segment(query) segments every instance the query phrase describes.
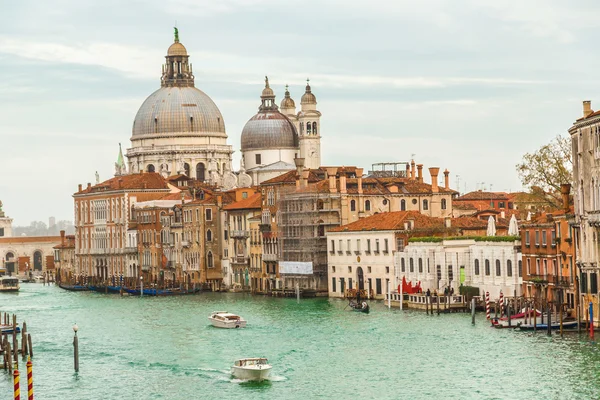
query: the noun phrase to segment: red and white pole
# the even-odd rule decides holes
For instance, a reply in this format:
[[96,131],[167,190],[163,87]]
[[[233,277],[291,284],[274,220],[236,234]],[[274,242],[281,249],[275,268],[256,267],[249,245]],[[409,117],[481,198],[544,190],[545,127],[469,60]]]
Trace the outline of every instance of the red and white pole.
[[504,313],[504,297],[502,291],[500,291],[500,300],[499,298],[500,305],[500,317],[502,317]]
[[485,295],[486,312],[486,316],[487,320],[490,320],[490,303],[489,292],[486,292]]

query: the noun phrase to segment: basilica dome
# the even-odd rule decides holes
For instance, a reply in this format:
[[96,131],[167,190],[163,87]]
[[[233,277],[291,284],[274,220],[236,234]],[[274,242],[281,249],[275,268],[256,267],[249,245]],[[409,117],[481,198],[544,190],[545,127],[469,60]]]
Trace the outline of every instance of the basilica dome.
[[254,116],[247,122],[242,131],[241,138],[241,151],[256,149],[267,149],[298,148],[298,136],[295,127],[289,119],[278,111],[261,111]]
[[163,86],[148,97],[138,111],[133,124],[132,137],[149,136],[161,136],[173,134],[181,134],[187,136],[226,136],[225,127],[222,115],[214,102],[202,91],[192,86]]

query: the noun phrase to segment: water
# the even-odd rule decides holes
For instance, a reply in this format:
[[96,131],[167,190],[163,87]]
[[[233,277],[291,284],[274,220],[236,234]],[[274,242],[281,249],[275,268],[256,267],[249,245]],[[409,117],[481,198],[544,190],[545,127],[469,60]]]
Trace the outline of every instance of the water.
[[[383,399],[403,398],[426,399],[437,397],[469,399],[591,399],[600,397],[600,384],[596,378],[600,372],[600,354],[598,345],[577,334],[569,334],[564,338],[489,328],[481,314],[473,327],[468,314],[428,316],[421,312],[389,310],[381,303],[373,303],[370,315],[344,310],[346,302],[329,299],[306,299],[297,304],[295,299],[279,299],[241,294],[204,293],[198,296],[162,298],[144,298],[70,292],[38,284],[23,284],[20,294],[0,294],[0,310],[18,313],[20,323],[24,318],[34,341],[34,383],[36,399],[215,399],[219,398],[276,399],[340,398]],[[232,378],[228,371],[236,358],[266,356],[273,366],[271,381],[260,383],[243,382]],[[214,310],[236,311],[249,321],[247,329],[225,330],[211,327],[207,317]],[[73,373],[72,324],[79,325],[80,373]],[[0,399],[12,399],[12,379],[0,372]]]

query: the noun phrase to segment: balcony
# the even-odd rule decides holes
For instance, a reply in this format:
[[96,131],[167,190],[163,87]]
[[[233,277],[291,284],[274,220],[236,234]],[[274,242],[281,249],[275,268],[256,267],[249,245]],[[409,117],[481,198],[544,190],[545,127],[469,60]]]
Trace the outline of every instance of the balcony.
[[555,275],[553,283],[554,281],[555,286],[567,288],[571,286],[571,283],[569,278],[565,277],[560,277],[556,276]]
[[137,247],[125,247],[124,249],[124,253],[137,253]]
[[277,254],[263,254],[262,259],[264,261],[277,261],[278,259],[278,258]]
[[175,268],[175,265],[173,261],[167,261],[166,266],[166,268]]
[[233,257],[231,261],[233,265],[234,264],[242,264],[247,265],[249,262],[249,258],[245,256],[235,256],[237,257]]
[[600,211],[591,211],[587,213],[588,222],[590,226],[599,227],[600,225]]
[[182,240],[184,241],[181,241],[182,246],[185,247],[190,247],[190,242],[186,240]]
[[247,230],[234,230],[230,231],[230,237],[235,238],[248,238],[249,236],[249,231]]
[[529,276],[525,278],[524,277],[524,281],[528,281],[533,283],[542,284],[547,284],[548,282],[548,276],[546,275],[541,275],[529,274]]
[[141,271],[150,271],[151,267],[152,266],[146,265],[142,265],[141,269],[143,270]]

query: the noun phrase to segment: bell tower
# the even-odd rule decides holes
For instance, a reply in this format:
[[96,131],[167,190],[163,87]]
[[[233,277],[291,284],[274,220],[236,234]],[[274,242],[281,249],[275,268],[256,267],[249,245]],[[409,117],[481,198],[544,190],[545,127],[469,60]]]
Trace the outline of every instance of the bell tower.
[[312,92],[308,78],[305,92],[301,98],[301,110],[298,114],[299,132],[300,158],[304,158],[305,162],[305,167],[311,169],[316,169],[321,166],[320,143],[320,120],[321,114],[316,108],[317,103],[315,95]]

